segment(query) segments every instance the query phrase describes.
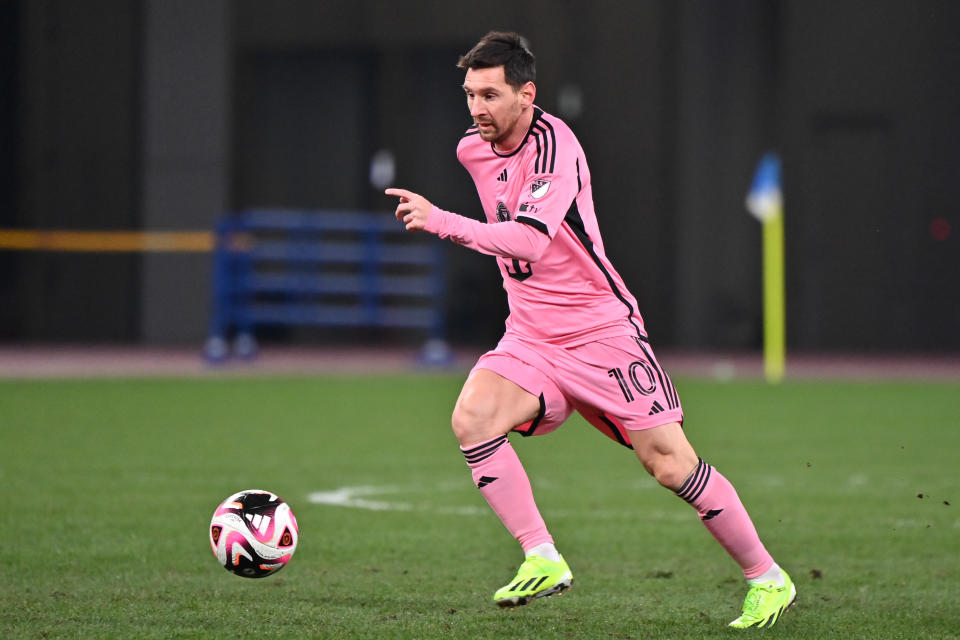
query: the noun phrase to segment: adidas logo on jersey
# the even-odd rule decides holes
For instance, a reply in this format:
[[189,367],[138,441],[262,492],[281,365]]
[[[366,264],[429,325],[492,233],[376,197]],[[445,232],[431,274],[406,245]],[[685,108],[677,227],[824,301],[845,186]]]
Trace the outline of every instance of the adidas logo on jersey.
[[506,169],[504,169],[499,175],[497,178],[497,181],[502,182],[507,182],[508,178]]
[[654,401],[651,409],[648,415],[653,415],[664,411],[664,408],[660,405],[658,401]]

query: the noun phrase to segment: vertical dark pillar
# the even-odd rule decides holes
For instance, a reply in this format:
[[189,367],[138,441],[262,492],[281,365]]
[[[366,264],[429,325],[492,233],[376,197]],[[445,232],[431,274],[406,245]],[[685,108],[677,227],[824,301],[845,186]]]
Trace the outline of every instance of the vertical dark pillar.
[[[142,104],[136,114],[142,123],[140,208],[143,228],[153,230],[212,230],[215,218],[227,209],[229,193],[229,157],[231,125],[231,79],[230,4],[227,0],[165,0],[161,2],[143,1]],[[208,321],[211,257],[205,253],[159,253],[143,255],[138,301],[141,311],[139,331],[143,340],[152,343],[201,343]]]

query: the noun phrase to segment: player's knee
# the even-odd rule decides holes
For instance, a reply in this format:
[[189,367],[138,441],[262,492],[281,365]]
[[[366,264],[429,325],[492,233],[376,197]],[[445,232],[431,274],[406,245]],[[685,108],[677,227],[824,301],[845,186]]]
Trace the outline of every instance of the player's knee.
[[482,401],[467,394],[458,400],[454,409],[451,421],[453,432],[462,446],[473,444],[502,434],[496,432],[494,408],[491,403]]
[[672,490],[680,488],[690,474],[697,467],[698,458],[693,448],[685,438],[680,423],[673,423],[655,429],[631,432],[631,439],[637,456],[647,471],[661,485]]
[[696,465],[695,461],[692,467],[684,457],[666,455],[668,456],[657,456],[652,459],[642,461],[647,471],[661,486],[674,491],[681,487]]
[[676,466],[668,465],[659,465],[654,469],[652,473],[657,482],[662,486],[671,490],[675,490],[681,486],[685,478],[685,473],[679,471]]

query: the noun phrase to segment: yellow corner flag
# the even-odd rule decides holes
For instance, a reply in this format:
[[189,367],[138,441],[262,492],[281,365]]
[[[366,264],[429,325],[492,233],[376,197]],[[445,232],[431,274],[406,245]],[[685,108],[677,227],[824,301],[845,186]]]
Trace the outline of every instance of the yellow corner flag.
[[781,186],[781,167],[779,157],[773,153],[767,153],[760,159],[746,202],[747,210],[763,224],[763,288],[764,326],[764,362],[765,376],[768,382],[778,382],[783,378],[786,358],[784,248],[783,200]]

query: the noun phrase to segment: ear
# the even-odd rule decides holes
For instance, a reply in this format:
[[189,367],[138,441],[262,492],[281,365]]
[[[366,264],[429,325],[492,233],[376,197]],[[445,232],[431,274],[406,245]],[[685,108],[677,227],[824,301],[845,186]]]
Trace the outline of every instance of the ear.
[[528,108],[534,104],[536,93],[536,87],[534,83],[529,81],[520,87],[519,94],[522,108]]

